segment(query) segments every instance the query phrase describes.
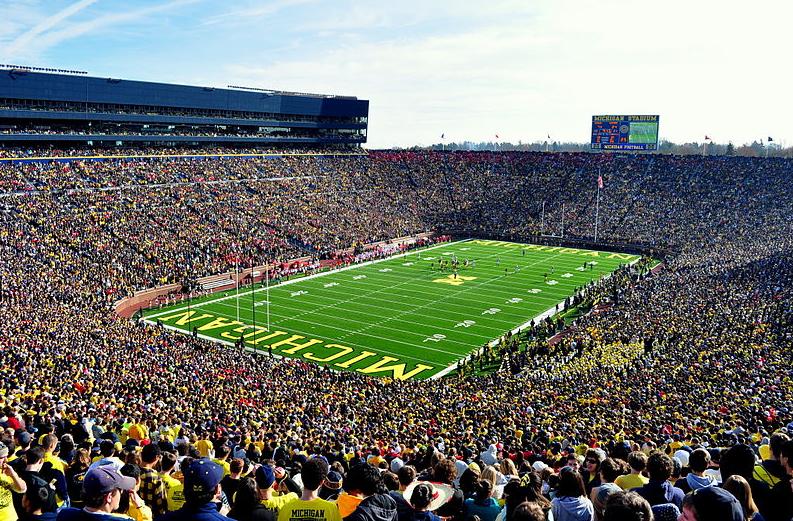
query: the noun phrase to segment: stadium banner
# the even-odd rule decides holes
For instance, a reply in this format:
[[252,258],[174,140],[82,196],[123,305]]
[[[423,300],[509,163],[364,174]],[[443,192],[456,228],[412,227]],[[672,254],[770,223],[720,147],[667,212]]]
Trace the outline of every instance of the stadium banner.
[[172,155],[124,155],[102,156],[64,156],[42,157],[0,157],[0,163],[20,164],[27,163],[68,163],[74,161],[95,161],[118,160],[126,161],[133,160],[156,160],[173,159],[177,160],[186,159],[200,160],[229,158],[246,159],[261,159],[300,156],[325,157],[354,156],[367,156],[369,153],[335,153],[331,152],[319,153],[281,153],[270,152],[261,154],[194,154]]

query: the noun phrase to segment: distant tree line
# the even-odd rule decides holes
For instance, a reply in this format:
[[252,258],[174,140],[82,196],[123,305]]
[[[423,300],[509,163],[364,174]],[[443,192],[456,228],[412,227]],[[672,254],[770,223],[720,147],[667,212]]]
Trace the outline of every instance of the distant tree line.
[[[660,140],[658,151],[653,153],[684,155],[702,155],[704,150],[705,155],[741,156],[746,157],[778,157],[793,158],[793,147],[784,148],[773,142],[754,141],[750,144],[743,144],[737,147],[731,142],[724,144],[708,142],[701,143],[695,142],[678,144],[665,140]],[[427,146],[416,146],[404,148],[408,150],[462,150],[485,151],[489,150],[502,151],[538,151],[561,152],[602,152],[598,150],[592,150],[589,143],[580,143],[549,141],[538,141],[530,143],[519,141],[515,144],[510,142],[482,142],[462,141],[464,142],[440,143]]]

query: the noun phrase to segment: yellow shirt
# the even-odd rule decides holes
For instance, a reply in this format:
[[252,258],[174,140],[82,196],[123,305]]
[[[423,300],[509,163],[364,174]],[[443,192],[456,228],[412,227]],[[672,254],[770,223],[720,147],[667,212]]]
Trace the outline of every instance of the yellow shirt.
[[142,424],[136,423],[131,425],[129,429],[129,438],[135,439],[139,442],[149,437],[149,432],[147,427]]
[[59,458],[55,456],[51,453],[46,453],[44,457],[44,463],[48,462],[51,463],[53,468],[60,471],[65,474],[65,465],[63,461]]
[[[136,521],[152,521],[153,517],[152,511],[150,507],[143,505],[139,510],[134,504],[130,503],[128,510],[128,516]],[[110,515],[116,515],[115,513]]]
[[12,478],[4,474],[0,474],[0,521],[16,521],[18,517],[13,505],[12,494],[13,482]]
[[634,474],[630,473],[632,474],[618,476],[614,482],[616,485],[620,486],[623,490],[627,491],[633,488],[641,487],[645,485],[649,482],[649,478],[647,478],[640,474]]
[[262,500],[261,503],[271,511],[277,515],[282,507],[286,504],[299,498],[297,494],[293,492],[288,493],[280,496],[275,496],[268,500]]
[[213,447],[212,443],[209,440],[201,439],[196,442],[195,446],[199,452],[199,453],[202,458],[208,458]]
[[177,510],[183,506],[185,502],[184,493],[184,484],[170,475],[161,475],[165,484],[168,506],[168,511],[173,511]]
[[212,459],[212,461],[218,465],[220,465],[224,470],[224,477],[229,475],[230,473],[230,464],[227,460]]
[[336,504],[319,498],[311,501],[305,501],[298,499],[292,501],[283,506],[279,512],[277,521],[343,521]]

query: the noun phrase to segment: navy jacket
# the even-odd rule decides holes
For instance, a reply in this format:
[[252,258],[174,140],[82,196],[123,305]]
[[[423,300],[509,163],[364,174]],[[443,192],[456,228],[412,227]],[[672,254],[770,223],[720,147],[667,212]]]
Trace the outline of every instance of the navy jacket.
[[155,521],[233,521],[229,517],[219,514],[216,503],[209,502],[199,506],[193,506],[185,505],[180,509],[155,518]]

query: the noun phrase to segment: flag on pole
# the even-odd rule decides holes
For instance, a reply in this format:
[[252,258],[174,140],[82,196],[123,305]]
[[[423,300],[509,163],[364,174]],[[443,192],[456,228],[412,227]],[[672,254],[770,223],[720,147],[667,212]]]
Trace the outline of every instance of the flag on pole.
[[601,190],[602,189],[604,188],[604,184],[603,180],[602,175],[599,175],[598,178],[597,183],[598,181],[598,186]]
[[772,142],[773,141],[772,137],[769,136],[768,138],[768,142]]

